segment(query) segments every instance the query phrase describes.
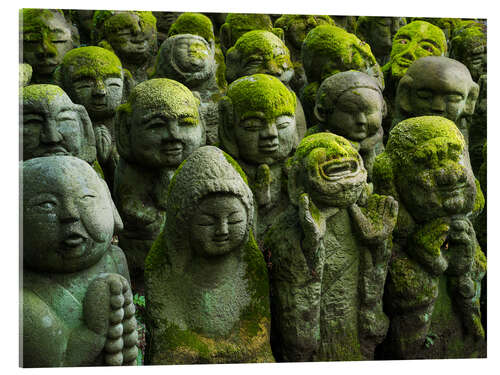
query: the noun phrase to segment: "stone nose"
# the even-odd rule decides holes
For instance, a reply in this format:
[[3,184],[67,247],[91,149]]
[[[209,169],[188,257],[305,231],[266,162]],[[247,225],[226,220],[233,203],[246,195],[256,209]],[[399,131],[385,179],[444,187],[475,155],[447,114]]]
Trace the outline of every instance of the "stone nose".
[[277,127],[275,123],[272,123],[262,129],[260,133],[261,138],[266,138],[264,139],[273,138],[277,138],[278,136],[278,132]]
[[48,120],[44,127],[40,137],[40,141],[47,144],[58,143],[62,141],[63,139],[62,135],[60,133],[57,129],[57,122],[54,120]]
[[39,46],[36,52],[37,57],[55,57],[57,54],[57,50],[53,44],[52,44],[48,38],[43,38],[39,45]]
[[217,237],[226,236],[229,234],[228,226],[228,223],[227,219],[222,219],[218,221],[215,233]]
[[79,210],[77,204],[72,200],[74,199],[66,199],[60,207],[59,218],[60,222],[63,223],[70,223],[74,222],[79,221],[80,217],[80,215]]
[[104,96],[106,93],[106,88],[103,81],[98,79],[94,85],[93,84],[92,95],[97,96]]
[[441,114],[445,112],[446,107],[446,103],[444,99],[441,95],[435,95],[432,100],[431,106],[432,112]]

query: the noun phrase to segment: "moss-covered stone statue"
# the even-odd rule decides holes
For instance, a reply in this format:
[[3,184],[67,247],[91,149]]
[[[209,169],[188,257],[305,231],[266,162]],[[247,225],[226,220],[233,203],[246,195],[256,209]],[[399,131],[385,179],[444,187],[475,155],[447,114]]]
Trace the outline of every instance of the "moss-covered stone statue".
[[368,181],[371,181],[372,168],[376,156],[383,151],[383,137],[382,120],[386,113],[386,106],[381,89],[376,81],[365,73],[354,71],[348,71],[335,74],[325,79],[318,90],[314,114],[319,124],[308,131],[308,135],[318,132],[330,132],[344,137],[351,142],[361,155],[364,166],[368,174]]
[[157,35],[158,47],[160,47],[164,40],[167,39],[169,31],[171,26],[179,16],[183,12],[174,12],[156,11],[152,11],[153,16],[155,17],[157,21],[156,25],[157,29]]
[[113,122],[114,116],[117,108],[127,96],[132,84],[132,79],[129,72],[124,69],[118,57],[112,52],[100,47],[90,46],[73,49],[66,54],[61,64],[55,73],[56,83],[66,91],[73,102],[84,106],[92,122],[96,140],[97,158],[109,187],[113,188],[114,175],[119,156],[116,147]]
[[463,22],[460,18],[449,18],[427,17],[415,17],[411,19],[412,22],[417,20],[424,21],[428,22],[440,28],[443,32],[446,38],[448,48],[449,50],[451,39],[454,33],[456,28]]
[[464,22],[456,29],[454,36],[451,41],[450,56],[466,65],[469,70],[473,80],[479,84],[480,90],[474,113],[468,120],[469,138],[469,152],[473,171],[477,174],[484,160],[482,150],[483,146],[486,141],[487,131],[487,43],[486,26],[480,23],[470,21]]
[[[284,42],[274,34],[270,32],[262,30],[254,30],[246,33],[237,40],[236,44],[227,51],[226,58],[226,78],[229,83],[241,77],[256,74],[268,74],[276,77],[292,92],[290,84],[294,74],[293,64],[291,61],[289,51]],[[305,116],[300,100],[297,100],[295,112],[296,124],[299,140],[304,136],[307,128]]]
[[119,365],[134,365],[138,354],[135,310],[125,255],[121,249],[111,244],[113,234],[123,226],[105,183],[86,162],[71,156],[51,156],[28,160],[22,164],[23,192],[23,262],[22,305],[22,367],[61,367]]
[[19,66],[19,86],[22,87],[29,85],[30,81],[31,81],[33,70],[31,66],[31,65],[24,63],[20,63]]
[[148,71],[152,68],[158,47],[157,40],[156,19],[150,11],[130,11],[96,10],[93,17],[94,26],[93,43],[101,47],[108,49],[116,54],[125,68],[131,73],[136,83],[140,83],[148,79]]
[[25,161],[37,157],[57,155],[69,155],[77,157],[92,165],[96,159],[96,147],[94,133],[90,119],[83,105],[74,104],[65,92],[58,86],[46,84],[24,86],[21,90],[21,107],[20,125],[22,157]]
[[330,15],[330,16],[334,21],[337,26],[340,27],[346,31],[350,33],[355,33],[357,22],[357,18],[359,17],[353,16],[352,16]]
[[478,244],[470,218],[476,201],[476,185],[472,171],[465,161],[466,144],[462,135],[454,123],[446,118],[435,116],[424,116],[407,119],[392,129],[385,151],[377,157],[373,171],[374,191],[394,196],[400,203],[398,221],[393,235],[394,247],[387,280],[384,306],[391,320],[391,324],[385,347],[385,358],[396,359],[454,358],[485,357],[485,333],[481,323],[480,305],[481,281],[486,271],[486,259]]
[[466,118],[473,114],[479,93],[479,87],[472,79],[467,67],[458,61],[442,56],[427,56],[419,59],[412,64],[399,82],[396,95],[393,126],[406,118],[421,116],[440,116],[445,117],[454,122],[462,133],[467,145],[469,137]]
[[221,119],[220,138],[223,149],[236,159],[243,169],[248,177],[250,186],[257,204],[258,223],[257,238],[261,239],[261,234],[265,232],[277,214],[287,207],[286,180],[284,175],[283,166],[285,159],[292,155],[298,143],[295,115],[296,101],[295,94],[284,86],[277,78],[264,74],[256,74],[239,78],[230,85],[226,96],[220,102]]
[[20,9],[20,40],[22,44],[22,62],[30,64],[33,70],[32,83],[53,83],[53,73],[56,68],[61,62],[65,54],[70,50],[79,45],[79,39],[78,32],[65,18],[62,10],[36,9]]
[[257,30],[263,30],[275,33],[280,39],[284,40],[283,30],[278,28],[274,28],[270,16],[266,14],[253,14],[229,13],[226,17],[225,22],[220,29],[220,41],[222,52],[226,55],[227,50],[233,46],[240,37],[248,31]]
[[186,157],[199,147],[205,144],[205,133],[198,111],[199,102],[187,87],[173,80],[161,78],[146,81],[138,85],[132,90],[127,103],[121,105],[117,110],[115,128],[117,147],[120,157],[116,170],[114,185],[114,199],[124,223],[124,231],[119,234],[120,245],[126,253],[134,285],[141,282],[145,258],[152,244],[161,231],[164,224],[168,185],[176,169]]
[[148,330],[146,363],[154,365],[165,364],[221,363],[274,362],[269,341],[270,320],[268,279],[265,261],[252,234],[253,214],[253,199],[244,174],[236,162],[229,156],[216,147],[205,146],[192,153],[176,172],[169,189],[167,203],[165,228],[151,249],[146,260],[145,272]]
[[332,75],[343,71],[354,70],[365,72],[379,82],[381,89],[384,89],[384,80],[381,69],[371,51],[369,45],[361,41],[353,34],[347,32],[339,27],[328,25],[320,25],[309,32],[304,40],[302,50],[302,59],[304,68],[308,83],[305,87],[301,95],[301,100],[306,117],[307,122],[309,126],[315,125],[313,114],[316,96],[317,91],[323,80]]
[[86,9],[72,9],[66,11],[70,20],[77,28],[79,33],[80,42],[80,46],[86,46],[91,45],[92,30],[93,24],[93,18],[94,10]]
[[317,133],[303,139],[293,157],[287,162],[288,172],[288,192],[291,203],[285,212],[276,218],[274,224],[264,237],[264,250],[270,253],[271,308],[272,314],[272,347],[277,361],[329,361],[373,359],[375,346],[385,337],[390,322],[382,310],[382,298],[389,259],[391,254],[391,233],[395,225],[399,204],[391,197],[368,193],[366,183],[367,174],[361,158],[349,141],[340,136],[329,133]]
[[393,39],[400,27],[406,25],[406,18],[402,17],[378,17],[362,16],[357,19],[355,34],[363,41],[367,42],[370,45],[372,52],[380,66],[385,65],[389,60],[391,52]]
[[323,15],[303,15],[291,14],[289,15],[283,15],[275,21],[274,26],[283,30],[286,44],[290,52],[290,57],[293,63],[295,73],[290,83],[290,85],[294,91],[298,94],[306,83],[306,77],[302,63],[301,52],[302,44],[308,32],[317,26],[325,24],[335,25],[334,21],[329,16]]

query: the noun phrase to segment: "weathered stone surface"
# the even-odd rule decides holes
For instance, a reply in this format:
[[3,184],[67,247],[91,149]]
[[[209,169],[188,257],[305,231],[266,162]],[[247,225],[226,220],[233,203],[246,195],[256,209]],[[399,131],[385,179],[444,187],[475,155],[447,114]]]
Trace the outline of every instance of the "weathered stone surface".
[[295,115],[296,101],[295,94],[280,82],[277,78],[264,74],[256,74],[239,78],[230,85],[226,96],[220,102],[221,119],[220,136],[223,149],[236,159],[242,167],[249,179],[249,183],[257,203],[258,226],[257,235],[259,239],[272,222],[277,214],[287,207],[287,197],[283,165],[287,157],[292,155],[298,143]]
[[164,224],[168,184],[175,170],[187,156],[199,147],[205,144],[205,133],[198,110],[199,103],[188,88],[177,82],[163,77],[146,81],[138,85],[132,90],[128,102],[118,107],[115,127],[117,146],[120,157],[115,176],[114,195],[116,204],[124,223],[124,230],[119,236],[120,244],[126,254],[133,277],[133,282],[140,281],[144,265],[144,260],[151,246]]
[[205,146],[192,153],[175,173],[169,189],[164,230],[151,249],[146,260],[145,272],[148,328],[148,342],[146,363],[155,365],[164,364],[273,362],[269,339],[269,292],[266,265],[252,234],[253,218],[253,199],[244,174],[235,161],[216,147]]
[[22,116],[20,116],[20,128],[22,143],[22,160],[27,160],[38,157],[56,155],[71,155],[79,158],[91,164],[96,160],[96,149],[94,133],[90,119],[84,107],[73,103],[65,92],[58,86],[46,84],[24,86],[21,90],[21,104]]
[[99,10],[94,12],[93,21],[94,32],[93,37],[93,44],[108,49],[116,54],[125,68],[131,73],[136,83],[140,83],[148,79],[148,72],[152,67],[158,47],[157,42],[157,38],[156,19],[150,11],[129,11]]
[[307,134],[327,131],[344,137],[349,140],[358,151],[363,159],[363,163],[368,173],[368,181],[371,181],[372,168],[376,156],[383,151],[384,147],[382,142],[383,138],[382,120],[386,113],[386,106],[381,89],[376,81],[365,73],[354,71],[349,71],[336,74],[325,79],[318,90],[314,112],[316,119],[320,122],[317,126],[310,128]]
[[137,357],[137,338],[135,314],[126,259],[121,249],[111,244],[113,234],[122,228],[122,223],[105,183],[86,162],[71,156],[51,156],[25,161],[22,166],[23,188],[23,262],[22,307],[22,366],[27,367],[44,367],[108,365],[134,365]]
[[33,69],[33,74],[32,79],[33,83],[53,83],[53,73],[56,68],[61,62],[65,54],[73,48],[78,46],[79,42],[78,31],[67,22],[61,10],[37,9],[20,9],[20,38],[22,41],[22,62],[30,64]]
[[33,71],[32,67],[28,64],[24,63],[20,63],[19,66],[19,86],[22,87],[26,86],[30,83]]
[[291,204],[286,211],[279,216],[264,238],[264,250],[270,253],[270,268],[273,353],[278,361],[309,361],[373,359],[375,346],[385,337],[389,323],[382,309],[382,297],[391,249],[390,236],[397,217],[398,204],[392,197],[369,194],[366,184],[367,174],[360,156],[346,139],[330,133],[317,133],[303,139],[294,155],[288,162],[288,188]]
[[394,249],[386,288],[385,305],[392,323],[385,346],[387,359],[485,357],[485,335],[481,324],[480,301],[481,280],[486,272],[486,258],[477,243],[470,217],[475,205],[476,189],[475,180],[469,165],[465,161],[466,146],[463,136],[453,122],[442,117],[432,116],[410,118],[402,122],[391,131],[385,152],[377,157],[373,170],[375,191],[394,196],[400,203],[399,215],[394,234]]

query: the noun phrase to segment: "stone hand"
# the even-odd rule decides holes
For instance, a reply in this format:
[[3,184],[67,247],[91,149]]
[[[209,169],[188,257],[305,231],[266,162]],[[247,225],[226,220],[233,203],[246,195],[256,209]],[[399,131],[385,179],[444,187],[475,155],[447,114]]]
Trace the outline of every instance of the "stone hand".
[[471,270],[474,257],[476,243],[475,234],[472,223],[465,217],[458,217],[456,218],[452,218],[450,226],[448,250],[445,254],[448,261],[448,265],[447,274],[454,275],[461,275],[466,273]]
[[255,181],[253,190],[258,204],[260,206],[268,206],[271,202],[271,192],[270,188],[271,184],[271,172],[269,166],[266,164],[262,164],[257,168]]
[[383,244],[392,232],[396,223],[398,212],[398,203],[392,196],[380,196],[376,194],[372,194],[368,199],[366,206],[360,208],[356,203],[349,207],[349,210],[356,226],[363,240],[368,244]]
[[106,337],[104,348],[104,354],[105,364],[110,365],[121,365],[134,364],[137,354],[137,349],[136,345],[138,340],[136,331],[135,308],[131,290],[127,280],[120,274],[102,274],[91,283],[87,292],[84,302],[84,318],[88,327],[95,332]]
[[409,246],[412,254],[424,267],[434,275],[438,276],[444,272],[448,266],[447,258],[443,253],[447,251],[447,239],[450,229],[449,218],[437,218],[421,226],[414,234]]
[[95,137],[96,141],[96,148],[99,162],[104,162],[108,160],[112,150],[112,138],[109,129],[103,125],[99,125],[94,128]]

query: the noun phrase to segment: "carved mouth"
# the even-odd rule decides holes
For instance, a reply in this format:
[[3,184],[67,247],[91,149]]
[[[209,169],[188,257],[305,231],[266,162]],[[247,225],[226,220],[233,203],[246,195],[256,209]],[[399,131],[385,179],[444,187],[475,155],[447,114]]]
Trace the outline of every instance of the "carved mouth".
[[319,166],[320,172],[323,178],[331,181],[336,180],[354,175],[358,173],[359,166],[356,160],[350,159],[352,160],[344,160],[340,161],[334,160],[328,161]]
[[413,62],[412,60],[404,59],[405,58],[401,58],[397,60],[397,64],[400,66],[405,67],[409,67]]
[[273,142],[271,143],[260,144],[259,147],[259,151],[263,153],[272,153],[278,150],[279,146],[279,142]]
[[223,237],[217,237],[213,238],[213,241],[216,245],[220,246],[224,245],[229,242],[229,236],[225,236]]
[[170,143],[165,145],[161,150],[164,154],[171,155],[177,155],[182,153],[183,149],[183,147],[181,143],[176,142],[174,143]]
[[73,232],[62,241],[60,254],[61,254],[63,258],[71,259],[72,258],[77,258],[81,256],[85,253],[86,249],[87,237],[77,233]]
[[463,182],[459,182],[455,184],[442,185],[438,187],[439,191],[441,191],[443,193],[450,194],[452,195],[458,193],[464,188],[467,186],[466,182],[465,181]]
[[59,147],[53,147],[46,150],[42,155],[43,156],[63,155],[70,155],[68,151],[62,147],[58,146]]

